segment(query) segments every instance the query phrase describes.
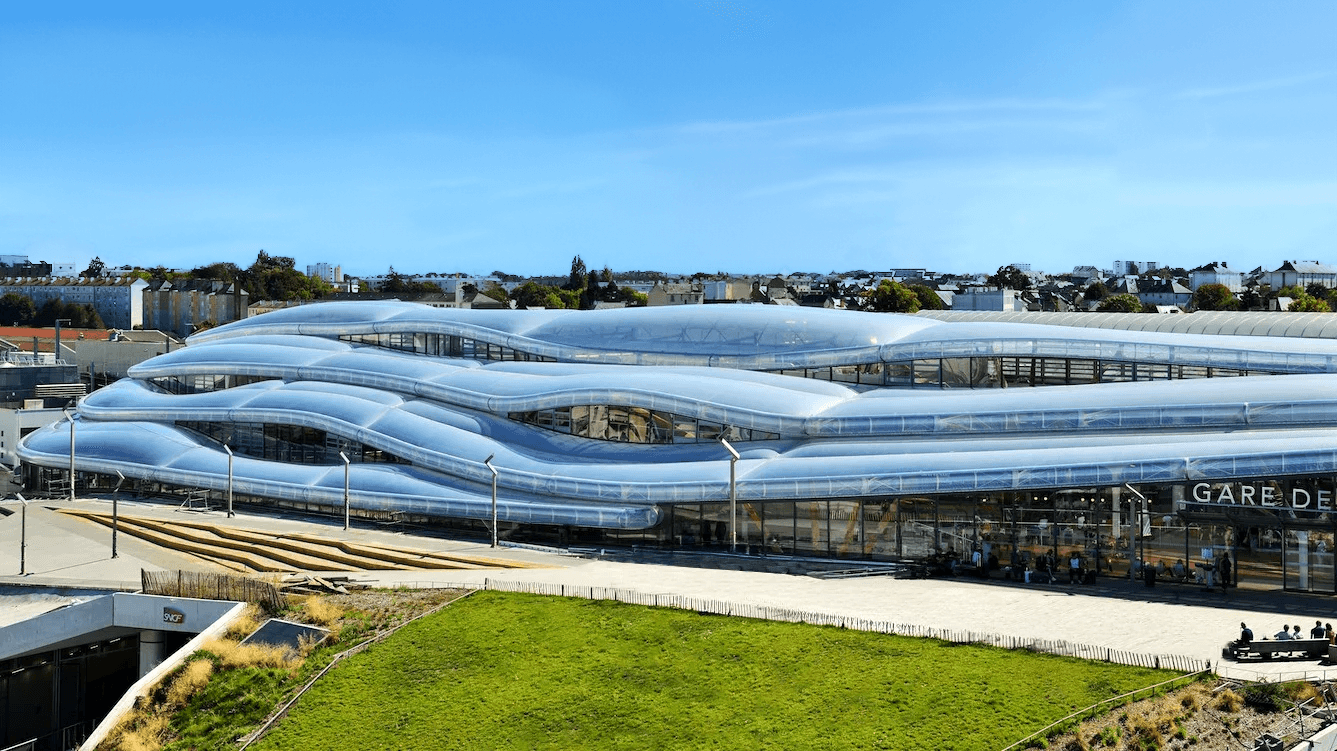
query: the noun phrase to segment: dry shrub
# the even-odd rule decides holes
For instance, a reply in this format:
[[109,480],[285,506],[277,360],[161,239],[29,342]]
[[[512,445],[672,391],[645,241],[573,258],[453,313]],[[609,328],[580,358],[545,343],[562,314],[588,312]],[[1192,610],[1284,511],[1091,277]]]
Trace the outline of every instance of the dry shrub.
[[1233,713],[1240,711],[1244,704],[1244,699],[1242,695],[1230,689],[1224,689],[1217,697],[1214,704],[1215,708],[1222,711]]
[[1180,706],[1190,714],[1195,713],[1202,707],[1208,704],[1211,697],[1211,691],[1204,683],[1198,682],[1191,685],[1182,690],[1179,694]]
[[1132,734],[1140,741],[1139,745],[1160,748],[1164,742],[1160,726],[1148,717],[1132,717],[1129,723],[1129,728]]
[[165,700],[166,705],[170,707],[182,707],[186,705],[191,697],[206,686],[213,672],[213,663],[206,659],[197,659],[188,663],[182,671],[178,673],[167,690]]
[[1325,704],[1320,692],[1314,684],[1304,681],[1297,681],[1286,686],[1286,693],[1295,702],[1301,704],[1312,699],[1310,706],[1316,707]]
[[298,636],[298,653],[303,659],[309,656],[324,639],[314,634],[303,634]]
[[335,604],[320,596],[311,596],[306,599],[303,605],[306,615],[312,622],[327,628],[338,622],[345,612],[341,606]]
[[163,746],[163,738],[169,724],[169,718],[163,715],[147,716],[140,715],[138,725],[131,729],[125,729],[120,736],[117,746],[122,751],[157,751]]
[[296,659],[287,652],[283,647],[257,644],[243,645],[233,641],[222,639],[214,639],[205,644],[203,648],[217,657],[221,667],[231,669],[250,667],[268,667],[289,669],[296,664]]
[[248,636],[260,627],[262,618],[259,606],[253,603],[248,603],[243,612],[226,630],[225,636],[230,638],[239,639]]

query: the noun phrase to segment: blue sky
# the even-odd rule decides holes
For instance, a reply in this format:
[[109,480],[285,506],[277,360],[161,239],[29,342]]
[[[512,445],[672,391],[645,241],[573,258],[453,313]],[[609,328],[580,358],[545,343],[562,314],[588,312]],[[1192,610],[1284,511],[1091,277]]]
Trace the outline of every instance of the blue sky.
[[1189,266],[1222,259],[1245,269],[1295,259],[1337,260],[1337,5],[1330,2],[881,2],[806,3],[685,0],[618,2],[366,3],[78,3],[6,3],[0,17],[0,254],[27,254],[36,260],[191,267],[218,260],[248,265],[258,251],[341,264],[349,272],[563,273],[576,253],[593,268],[774,273],[923,266],[960,273],[1022,261],[1052,272],[1128,258]]

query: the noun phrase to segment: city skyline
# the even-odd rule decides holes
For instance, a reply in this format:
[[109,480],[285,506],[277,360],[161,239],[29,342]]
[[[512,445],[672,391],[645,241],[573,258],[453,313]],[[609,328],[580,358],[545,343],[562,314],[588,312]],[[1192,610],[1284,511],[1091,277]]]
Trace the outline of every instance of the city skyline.
[[961,274],[1023,261],[1052,273],[1118,258],[1144,258],[1186,268],[1220,259],[1243,271],[1292,259],[1331,261],[1337,219],[1336,140],[1337,74],[1326,36],[1337,10],[1316,2],[1269,8],[1243,3],[1121,3],[1109,6],[857,4],[817,9],[794,4],[723,2],[476,7],[233,4],[219,11],[145,3],[129,9],[81,3],[7,10],[0,32],[0,77],[16,114],[0,124],[6,161],[0,182],[0,252],[84,267],[94,255],[116,265],[188,267],[224,260],[247,266],[260,248],[307,264],[337,262],[351,275],[439,271],[560,274],[578,253],[589,267],[683,272],[835,271],[923,266]]

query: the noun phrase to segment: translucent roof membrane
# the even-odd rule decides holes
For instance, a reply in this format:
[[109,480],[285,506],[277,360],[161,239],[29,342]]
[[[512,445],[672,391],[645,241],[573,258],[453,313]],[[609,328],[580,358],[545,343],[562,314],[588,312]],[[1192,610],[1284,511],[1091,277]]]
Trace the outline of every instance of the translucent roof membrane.
[[[400,457],[412,464],[355,465],[351,473],[356,506],[472,518],[489,515],[491,475],[481,460],[494,455],[503,520],[638,529],[658,523],[663,505],[728,499],[729,455],[715,442],[654,444],[592,439],[521,423],[517,415],[595,407],[629,407],[752,431],[738,466],[739,499],[779,500],[1054,488],[1337,472],[1337,373],[977,390],[853,390],[837,384],[718,367],[723,359],[824,357],[863,351],[992,353],[1010,347],[1181,361],[1192,358],[1236,365],[1263,357],[1292,368],[1326,366],[1337,353],[1337,343],[1313,340],[1184,335],[1002,324],[951,324],[899,316],[738,306],[612,316],[574,312],[439,311],[418,306],[379,304],[304,305],[192,337],[190,346],[134,367],[129,378],[87,396],[79,406],[77,467],[203,488],[225,488],[227,458],[221,446],[174,424],[254,423],[308,427]],[[429,324],[541,341],[548,347],[590,346],[590,339],[621,329],[621,338],[598,342],[636,358],[668,352],[703,366],[653,367],[561,362],[468,363],[333,341],[346,330],[400,324],[411,318],[414,326]],[[334,504],[342,503],[342,469],[246,458],[236,460],[237,492]],[[31,433],[18,448],[22,460],[44,466],[68,466],[69,426],[63,423]],[[234,374],[275,379],[202,393],[166,394],[145,384],[145,379]],[[672,337],[674,331],[702,338],[642,342],[638,336]],[[757,331],[750,351],[741,334],[750,327]]]
[[[266,334],[330,336],[377,333],[429,333],[464,337],[559,361],[638,365],[696,365],[761,370],[889,362],[935,357],[1027,355],[1185,364],[1289,372],[1337,372],[1337,342],[1312,339],[1207,336],[1097,328],[1075,333],[1072,325],[1036,325],[1034,319],[968,320],[950,325],[924,317],[807,308],[752,305],[674,306],[593,311],[480,311],[432,308],[408,303],[332,303],[281,310],[196,334],[190,342],[203,343]],[[1141,315],[1145,319],[1177,317]]]

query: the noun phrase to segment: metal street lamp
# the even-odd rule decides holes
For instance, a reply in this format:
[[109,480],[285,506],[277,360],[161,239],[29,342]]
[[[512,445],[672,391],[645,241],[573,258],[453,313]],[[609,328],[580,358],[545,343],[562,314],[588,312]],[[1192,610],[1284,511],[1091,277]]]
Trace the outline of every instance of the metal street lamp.
[[350,494],[349,490],[350,480],[350,469],[351,465],[350,460],[342,450],[338,453],[344,463],[344,491],[343,495],[344,507],[344,531],[350,530]]
[[26,575],[26,510],[29,502],[24,498],[22,494],[16,494],[17,498],[21,501],[22,505],[21,512],[21,536],[20,575]]
[[1142,521],[1139,506],[1139,501],[1145,504],[1147,498],[1130,484],[1125,482],[1123,486],[1135,496],[1129,500],[1130,521],[1129,526],[1129,545],[1128,549],[1129,559],[1129,580],[1135,580],[1134,565],[1137,560],[1137,540],[1141,535],[1141,529]]
[[234,456],[230,446],[225,443],[223,447],[227,454],[228,458],[227,506],[226,507],[226,516],[231,519],[234,515],[233,506],[233,462]]
[[491,498],[491,517],[492,521],[491,540],[491,547],[495,549],[498,545],[498,524],[497,501],[497,492],[498,472],[491,462],[495,458],[495,454],[490,454],[483,462],[492,473]]
[[730,508],[731,552],[736,552],[737,544],[737,515],[736,492],[736,464],[740,457],[738,453],[725,438],[719,438],[720,442],[730,454]]
[[118,535],[118,505],[119,491],[125,479],[121,471],[115,470],[118,477],[118,482],[113,492],[113,515],[112,538],[112,552],[111,557],[114,559],[118,557],[117,541]]
[[75,500],[75,426],[74,415],[69,409],[65,409],[64,412],[70,424],[70,441],[69,450],[70,454],[69,465],[69,499],[72,504]]

